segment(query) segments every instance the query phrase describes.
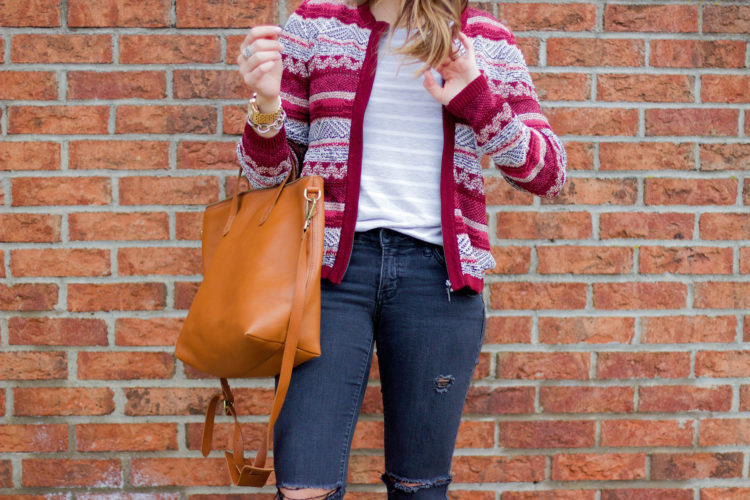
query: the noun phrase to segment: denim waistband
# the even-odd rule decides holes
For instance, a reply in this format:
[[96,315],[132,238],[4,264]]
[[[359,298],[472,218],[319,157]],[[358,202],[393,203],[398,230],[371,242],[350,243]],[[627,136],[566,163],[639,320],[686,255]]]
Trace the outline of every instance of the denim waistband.
[[376,228],[362,232],[356,232],[354,238],[355,242],[362,244],[379,247],[402,247],[400,248],[411,247],[418,248],[439,246],[413,237],[388,228]]

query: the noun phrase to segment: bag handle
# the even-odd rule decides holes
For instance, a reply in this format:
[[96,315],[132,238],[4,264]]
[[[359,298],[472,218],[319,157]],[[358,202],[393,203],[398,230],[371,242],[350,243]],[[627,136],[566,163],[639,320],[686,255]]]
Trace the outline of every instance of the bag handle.
[[[230,474],[235,485],[260,487],[264,485],[273,469],[265,467],[269,445],[272,440],[273,428],[283,405],[289,385],[299,338],[299,333],[307,287],[310,283],[310,269],[307,264],[311,250],[311,235],[306,226],[302,236],[298,258],[297,275],[289,323],[287,331],[278,383],[266,432],[252,464],[244,458],[244,441],[234,406],[234,399],[226,378],[220,379],[222,392],[213,396],[208,405],[203,432],[201,450],[205,458],[210,453],[216,408],[219,401],[224,401],[224,413],[234,417],[233,452],[224,452]],[[275,206],[275,200],[271,207]],[[308,216],[313,217],[311,212]]]

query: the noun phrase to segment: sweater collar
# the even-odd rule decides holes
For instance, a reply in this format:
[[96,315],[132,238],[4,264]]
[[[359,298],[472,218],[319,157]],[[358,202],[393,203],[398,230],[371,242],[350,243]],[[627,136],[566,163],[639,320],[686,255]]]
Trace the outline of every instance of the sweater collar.
[[[369,1],[366,1],[358,6],[359,17],[364,21],[366,27],[377,28],[387,31],[389,27],[389,23],[382,21],[377,21],[371,11]],[[464,30],[469,16],[470,7],[467,6],[462,13],[461,18],[462,31]]]

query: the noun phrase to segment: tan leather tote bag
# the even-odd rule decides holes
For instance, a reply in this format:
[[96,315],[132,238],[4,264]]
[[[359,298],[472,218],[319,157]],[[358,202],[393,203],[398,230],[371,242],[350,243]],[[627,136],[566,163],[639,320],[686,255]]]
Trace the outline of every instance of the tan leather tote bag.
[[[290,182],[291,172],[278,187],[238,192],[242,171],[240,167],[233,197],[207,206],[202,227],[203,280],[196,294],[177,341],[175,353],[179,359],[203,372],[220,377],[222,392],[214,395],[208,404],[202,442],[202,454],[207,457],[211,448],[214,418],[218,403],[222,400],[225,414],[234,416],[233,452],[224,452],[234,485],[263,487],[273,469],[265,464],[274,424],[283,404],[289,384],[292,367],[320,355],[320,282],[324,232],[323,181],[320,176],[306,176]],[[244,458],[244,444],[227,378],[266,377],[279,374],[279,378],[266,434],[253,462]]]

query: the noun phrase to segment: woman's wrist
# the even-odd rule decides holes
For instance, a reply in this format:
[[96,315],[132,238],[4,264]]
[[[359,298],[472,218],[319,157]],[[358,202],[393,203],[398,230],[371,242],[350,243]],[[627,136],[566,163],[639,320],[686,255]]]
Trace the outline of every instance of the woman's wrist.
[[264,97],[260,95],[257,95],[256,100],[256,104],[259,110],[263,113],[273,113],[278,110],[281,105],[281,100],[279,96],[269,99]]

